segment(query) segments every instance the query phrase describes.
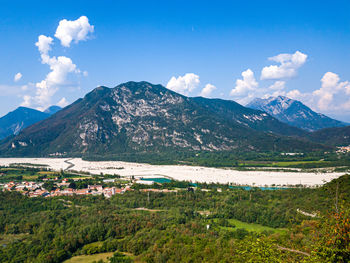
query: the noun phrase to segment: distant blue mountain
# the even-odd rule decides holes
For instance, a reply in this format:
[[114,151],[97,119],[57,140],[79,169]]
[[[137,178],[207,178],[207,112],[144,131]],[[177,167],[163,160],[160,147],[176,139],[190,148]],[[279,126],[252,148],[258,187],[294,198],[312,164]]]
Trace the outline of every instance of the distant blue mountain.
[[11,135],[16,135],[23,129],[31,125],[47,118],[62,108],[56,106],[52,106],[43,112],[34,109],[23,107],[19,107],[15,110],[11,112],[0,118],[0,140],[5,138]]
[[51,106],[44,111],[44,112],[49,114],[52,115],[61,110],[62,108],[58,106],[54,105],[52,106]]
[[325,128],[338,127],[342,127],[348,125],[348,124],[342,122],[331,118],[319,113],[315,112],[305,105],[299,101],[290,99],[286,97],[282,96],[272,97],[265,99],[261,99],[259,98],[255,99],[246,106],[250,108],[263,111],[269,114],[282,122],[286,123],[293,126],[309,131],[314,131]]

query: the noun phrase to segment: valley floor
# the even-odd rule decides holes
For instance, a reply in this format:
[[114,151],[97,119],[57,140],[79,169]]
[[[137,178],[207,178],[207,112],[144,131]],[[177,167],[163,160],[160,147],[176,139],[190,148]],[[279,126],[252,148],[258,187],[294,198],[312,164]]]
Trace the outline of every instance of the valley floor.
[[123,177],[148,178],[158,178],[165,177],[183,181],[214,183],[256,186],[289,186],[302,185],[310,187],[321,185],[345,174],[333,172],[327,173],[306,172],[270,171],[240,171],[231,169],[202,167],[198,166],[172,165],[154,165],[139,163],[134,163],[115,161],[85,161],[80,158],[66,159],[68,158],[0,158],[0,166],[7,166],[11,164],[26,164],[43,165],[54,170],[70,170],[88,172],[92,174],[117,174]]

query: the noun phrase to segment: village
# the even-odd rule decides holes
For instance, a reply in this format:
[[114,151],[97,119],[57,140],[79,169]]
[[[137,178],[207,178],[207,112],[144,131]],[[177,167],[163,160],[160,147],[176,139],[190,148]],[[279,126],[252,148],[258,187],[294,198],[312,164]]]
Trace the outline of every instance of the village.
[[38,196],[47,197],[61,196],[84,195],[102,195],[108,198],[116,194],[121,194],[127,191],[131,190],[130,186],[125,186],[124,188],[108,187],[103,188],[103,185],[90,185],[86,188],[80,189],[75,189],[71,187],[67,179],[63,179],[61,183],[56,183],[57,188],[53,190],[45,189],[44,182],[37,182],[29,181],[18,182],[12,181],[3,185],[3,191],[16,191],[21,193],[29,197],[40,197]]
[[[51,190],[45,188],[45,182],[24,181],[20,182],[15,181],[11,181],[5,184],[1,185],[2,191],[14,191],[19,192],[29,197],[49,197],[62,196],[85,195],[102,195],[107,198],[109,198],[117,194],[123,194],[128,191],[133,191],[132,186],[133,184],[150,185],[150,181],[134,180],[120,188],[112,186],[113,187],[103,187],[103,185],[88,185],[87,188],[77,189],[70,187],[71,185],[69,179],[65,178],[60,182],[56,182],[55,185],[57,188]],[[140,189],[140,191],[145,192],[177,192],[177,190],[161,189],[147,188],[145,189]],[[52,181],[59,179],[56,178]]]

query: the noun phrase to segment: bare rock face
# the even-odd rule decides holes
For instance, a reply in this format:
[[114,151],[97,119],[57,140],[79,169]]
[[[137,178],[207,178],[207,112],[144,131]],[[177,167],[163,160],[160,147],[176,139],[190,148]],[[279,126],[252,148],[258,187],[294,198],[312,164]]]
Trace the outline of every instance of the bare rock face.
[[25,129],[15,137],[4,141],[0,146],[0,154],[4,156],[10,155],[23,156],[45,156],[54,154],[83,155],[88,154],[102,156],[123,153],[145,152],[149,153],[181,151],[260,151],[282,150],[294,151],[313,150],[323,146],[303,141],[297,138],[283,136],[302,136],[306,132],[282,123],[264,112],[243,107],[235,102],[215,99],[191,98],[178,94],[159,85],[154,85],[147,82],[128,82],[111,89],[103,86],[96,88],[85,96],[48,118]]
[[246,106],[248,107],[266,112],[272,116],[285,123],[308,131],[313,131],[325,128],[336,127],[342,127],[347,125],[347,124],[337,120],[328,117],[322,114],[314,112],[308,107],[299,101],[290,99],[286,97],[282,96],[272,97],[265,99],[255,99]]

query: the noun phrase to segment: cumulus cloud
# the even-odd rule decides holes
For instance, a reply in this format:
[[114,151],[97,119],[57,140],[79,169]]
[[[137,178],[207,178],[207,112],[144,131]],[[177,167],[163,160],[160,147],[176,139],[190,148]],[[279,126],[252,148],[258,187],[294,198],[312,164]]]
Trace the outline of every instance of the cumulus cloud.
[[253,71],[248,69],[242,73],[242,78],[236,80],[236,86],[231,90],[230,95],[238,102],[244,105],[257,97],[263,98],[274,97],[282,95],[294,99],[301,101],[316,111],[332,115],[341,115],[348,116],[350,109],[350,81],[342,81],[338,74],[331,72],[326,72],[321,79],[321,87],[313,91],[306,92],[296,89],[290,90],[286,87],[287,79],[297,75],[299,69],[307,60],[308,56],[298,51],[293,54],[280,54],[268,59],[279,64],[271,65],[263,68],[261,72],[261,80],[274,80],[274,82],[268,86],[263,81],[259,84],[255,79]]
[[262,80],[271,79],[281,79],[294,77],[297,73],[298,69],[305,63],[307,59],[307,55],[302,53],[298,51],[297,51],[293,54],[280,54],[276,56],[272,57],[269,58],[270,61],[273,61],[280,64],[281,65],[271,65],[263,68],[261,74],[261,78]]
[[277,80],[271,85],[267,87],[259,87],[259,83],[256,80],[253,71],[249,69],[245,70],[247,71],[242,72],[242,79],[237,79],[235,88],[231,89],[230,95],[238,102],[244,105],[248,103],[252,100],[257,97],[264,98],[274,97],[282,95],[283,96],[288,96],[288,93],[285,91],[286,87],[286,82],[281,80]]
[[40,82],[36,83],[36,88],[37,88],[35,97],[33,99],[37,104],[44,108],[50,105],[51,98],[56,92],[60,86],[65,84],[67,77],[68,73],[74,72],[78,73],[80,72],[70,58],[64,56],[54,57],[56,56],[50,57],[48,53],[52,42],[52,38],[41,35],[38,39],[38,41],[36,44],[41,55],[42,61],[43,64],[47,64],[50,68],[51,71],[47,74],[46,78]]
[[14,82],[18,82],[22,77],[22,75],[19,71],[16,75],[15,73],[14,80]]
[[62,108],[66,107],[68,104],[69,106],[69,104],[65,97],[63,97],[56,105],[61,107]]
[[275,97],[280,96],[286,96],[286,90],[285,92],[286,85],[285,87],[286,83],[285,81],[275,81],[274,83],[267,88],[262,89],[256,92],[256,96],[259,96],[259,94],[264,94],[260,96],[263,98]]
[[290,91],[285,95],[288,97],[292,99],[296,99],[298,100],[303,99],[304,96],[305,98],[305,94],[302,94],[299,90],[295,89]]
[[301,101],[310,107],[314,110],[319,112],[335,114],[342,115],[346,113],[344,111],[350,110],[350,81],[340,81],[340,78],[338,74],[331,72],[325,73],[321,79],[321,86],[319,89],[309,92],[301,92],[300,90],[296,89],[290,91],[285,94],[287,97]]
[[31,98],[32,100],[31,96],[27,95],[24,95],[23,98],[23,103],[22,101],[21,106],[25,107],[29,107],[31,104]]
[[[50,71],[43,80],[35,84],[36,90],[35,95],[32,96],[26,95],[22,104],[29,106],[34,105],[39,109],[43,109],[51,105],[51,99],[57,91],[60,88],[68,85],[68,77],[70,73],[80,74],[81,72],[69,57],[63,56],[51,56],[49,53],[54,42],[54,38],[44,35],[40,35],[37,42],[35,44],[37,47],[41,57],[41,63],[49,66]],[[94,26],[90,25],[87,17],[83,16],[74,21],[69,21],[65,19],[61,20],[56,30],[55,37],[58,38],[63,46],[69,47],[72,41],[76,43],[82,40],[86,40],[89,33],[94,31]],[[60,101],[63,105],[67,103],[66,99]],[[87,77],[87,73],[85,70],[82,75]]]
[[40,53],[45,55],[46,53],[46,56],[51,49],[51,47],[53,40],[53,38],[45,36],[46,35],[41,35],[38,37],[38,41],[34,44],[37,46]]
[[70,58],[62,56],[58,57],[59,58],[54,57],[50,58],[47,64],[50,66],[51,72],[48,73],[45,79],[40,82],[36,83],[36,88],[37,88],[36,92],[35,101],[39,104],[45,107],[49,105],[51,101],[51,97],[55,94],[59,87],[66,84],[67,74],[73,72],[78,72],[77,68]]
[[312,93],[315,98],[317,102],[317,107],[322,110],[327,110],[335,107],[334,102],[333,104],[334,96],[337,94],[342,93],[346,96],[346,95],[350,95],[350,85],[349,81],[346,81],[340,82],[340,78],[338,74],[332,72],[329,72],[325,73],[321,80],[321,88],[317,90],[316,90]]
[[258,83],[255,78],[253,71],[251,69],[247,69],[247,70],[242,72],[242,79],[237,79],[235,88],[231,89],[230,96],[234,97],[238,102],[242,103],[246,103],[253,98],[255,94],[254,94],[258,87]]
[[76,20],[72,21],[65,19],[61,20],[56,30],[55,37],[59,39],[61,41],[61,45],[66,47],[70,47],[71,42],[73,41],[76,43],[87,39],[89,34],[94,32],[94,26],[90,24],[88,19],[86,16],[82,16]]
[[284,89],[285,87],[286,82],[284,81],[278,81],[274,82],[270,87],[269,85],[269,89],[273,90],[277,90],[275,91],[279,90],[279,91]]
[[200,94],[200,96],[207,97],[209,97],[211,94],[216,88],[214,85],[208,83],[202,90]]
[[254,76],[254,73],[249,69],[243,72],[242,77],[244,78],[236,80],[236,84],[235,88],[231,90],[230,95],[236,99],[240,103],[245,104],[257,97],[261,97],[265,98],[273,96],[287,95],[286,88],[286,83],[285,79],[291,78],[297,74],[299,68],[305,63],[307,59],[307,55],[300,52],[301,51],[297,51],[293,54],[283,53],[269,58],[269,60],[278,63],[278,65],[272,65],[264,67],[261,72],[260,80],[276,80],[273,84],[269,86],[263,85],[260,87]]
[[169,89],[182,94],[187,95],[195,89],[197,88],[200,83],[200,81],[199,76],[193,73],[187,73],[183,76],[180,76],[177,78],[173,76],[168,82],[166,87]]
[[242,72],[242,79],[237,79],[235,88],[231,90],[230,95],[233,96],[242,96],[246,95],[249,91],[253,91],[254,90],[258,87],[258,83],[255,78],[253,71],[251,69],[247,69],[247,70]]

